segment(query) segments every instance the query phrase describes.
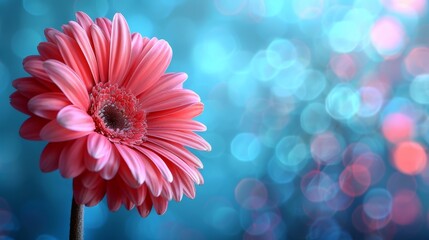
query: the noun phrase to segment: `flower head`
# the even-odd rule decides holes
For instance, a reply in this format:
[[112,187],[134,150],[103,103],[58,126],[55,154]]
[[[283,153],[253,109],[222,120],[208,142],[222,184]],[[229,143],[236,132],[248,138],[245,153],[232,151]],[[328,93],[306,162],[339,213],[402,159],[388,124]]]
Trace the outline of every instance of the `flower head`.
[[158,214],[165,213],[169,199],[180,201],[183,194],[191,198],[195,196],[194,183],[200,184],[204,181],[197,168],[202,168],[202,162],[185,147],[201,150],[210,150],[210,145],[202,138],[193,132],[206,130],[204,125],[192,119],[203,111],[203,106],[198,95],[190,90],[183,89],[182,84],[187,78],[186,73],[165,73],[172,57],[172,50],[166,41],[154,38],[150,39],[135,33],[131,34],[126,21],[120,13],[116,14],[111,22],[108,18],[99,18],[93,21],[84,12],[77,12],[77,22],[71,21],[62,27],[63,32],[49,28],[45,30],[46,42],[41,42],[38,46],[39,55],[26,57],[23,62],[24,68],[31,76],[14,80],[13,86],[18,90],[11,95],[11,105],[20,111],[30,116],[21,126],[20,133],[22,137],[32,140],[44,140],[49,142],[41,154],[40,167],[43,172],[49,172],[58,169],[64,178],[73,178],[74,199],[78,203],[93,207],[106,196],[110,210],[117,210],[122,204],[128,209],[135,207],[143,218],[149,214],[153,206]]

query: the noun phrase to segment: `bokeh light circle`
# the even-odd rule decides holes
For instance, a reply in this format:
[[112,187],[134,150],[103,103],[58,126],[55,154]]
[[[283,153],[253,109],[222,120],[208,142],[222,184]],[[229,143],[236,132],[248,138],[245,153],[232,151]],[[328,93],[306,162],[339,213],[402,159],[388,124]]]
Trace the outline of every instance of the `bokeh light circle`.
[[257,158],[261,150],[260,143],[257,136],[256,136],[252,133],[245,133],[247,132],[243,133],[237,134],[231,142],[231,152],[234,157],[241,161],[251,161]]
[[368,189],[371,183],[371,176],[368,170],[365,165],[357,164],[353,163],[345,168],[342,172],[339,177],[339,181],[340,189],[346,194],[352,197],[360,196],[365,193]]
[[[302,129],[309,134],[316,134],[321,133],[327,130],[329,127],[331,123],[331,118],[326,111],[324,105],[316,102],[317,103],[311,103],[304,108],[301,113],[300,121]],[[317,119],[317,121],[314,120]]]
[[411,97],[415,102],[426,105],[429,104],[429,75],[427,74],[423,74],[425,75],[420,75],[418,76],[411,82],[409,92]]
[[331,178],[330,176],[323,172],[317,170],[313,170],[308,173],[302,177],[301,182],[301,189],[304,195],[309,201],[314,202],[318,202],[325,201],[331,199],[335,196],[336,192],[335,182]]
[[405,34],[403,26],[399,20],[391,16],[385,16],[378,19],[374,24],[371,30],[371,41],[374,47],[379,54],[386,57],[398,54],[402,51],[405,44]]
[[344,84],[341,84],[336,86],[331,90],[326,99],[326,109],[329,114],[334,118],[340,120],[344,119],[348,119],[352,117],[359,111],[360,105],[360,96],[358,92],[349,86]]
[[382,123],[382,132],[384,136],[389,142],[394,143],[400,142],[405,140],[409,140],[413,137],[414,133],[414,123],[412,119],[408,116],[402,113],[393,113],[386,116],[385,117]]
[[410,141],[405,141],[407,142],[402,142],[397,145],[393,151],[393,162],[395,167],[401,172],[405,174],[411,175],[415,175],[421,173],[425,168],[427,164],[427,157],[426,152],[422,145],[416,142]]
[[265,185],[259,180],[251,178],[245,178],[240,181],[237,185],[235,189],[235,198],[242,208],[249,209],[258,209],[264,206],[267,201],[268,195],[267,189]]
[[270,44],[267,49],[267,61],[273,66],[280,69],[290,67],[296,60],[297,56],[297,52],[293,43],[286,39],[274,39]]
[[378,220],[386,218],[391,213],[392,207],[392,197],[390,193],[386,190],[381,188],[374,188],[369,191],[365,196],[364,200],[363,209],[366,215],[371,218],[374,219]]

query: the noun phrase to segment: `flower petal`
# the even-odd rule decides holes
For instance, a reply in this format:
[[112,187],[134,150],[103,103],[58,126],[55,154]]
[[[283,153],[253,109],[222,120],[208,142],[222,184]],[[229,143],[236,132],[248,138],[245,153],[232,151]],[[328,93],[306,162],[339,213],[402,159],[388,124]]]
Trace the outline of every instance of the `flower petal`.
[[103,198],[106,192],[105,182],[100,182],[97,187],[93,188],[85,188],[81,182],[79,182],[77,178],[73,179],[73,193],[76,203],[90,207],[90,206],[94,206],[100,202]]
[[81,27],[85,30],[87,34],[89,34],[90,26],[94,24],[91,18],[85,13],[81,11],[79,11],[75,14],[76,16],[77,22],[79,23]]
[[147,193],[147,186],[145,185],[143,185],[137,188],[132,188],[129,186],[125,184],[124,183],[123,189],[124,193],[128,199],[136,205],[141,205],[146,197]]
[[160,111],[179,107],[184,106],[198,102],[200,102],[199,96],[194,92],[190,90],[179,89],[177,90],[173,90],[169,91],[164,94],[160,94],[156,96],[152,96],[151,98],[142,98],[140,99],[142,106],[145,110],[149,112]]
[[[85,85],[86,89],[91,89],[93,85],[93,81],[90,69],[80,48],[78,44],[74,39],[67,35],[63,33],[58,33],[60,34],[56,34],[57,45],[62,56],[64,60],[64,63],[72,69]],[[63,27],[65,32],[70,31],[71,33],[70,25],[64,25]]]
[[59,111],[66,106],[71,104],[69,100],[62,93],[52,92],[44,93],[37,95],[29,100],[28,105],[28,109],[33,113],[38,116],[49,119],[53,119],[56,118],[58,111]]
[[43,61],[41,57],[39,56],[27,56],[23,61],[23,66],[25,70],[26,71],[31,75],[35,77],[46,81],[50,81],[48,75],[43,67]]
[[69,24],[71,30],[73,34],[74,38],[78,44],[84,56],[92,74],[92,79],[96,82],[98,82],[98,68],[96,58],[94,52],[92,48],[91,43],[86,31],[77,23],[70,20]]
[[18,91],[16,91],[10,95],[10,103],[12,107],[25,114],[30,115],[31,113],[28,109],[27,105],[29,100],[28,98],[23,95]]
[[119,87],[120,86],[128,70],[130,62],[131,56],[131,36],[129,28],[127,23],[124,17],[120,13],[116,13],[113,19],[110,47],[109,75],[109,81],[113,84],[117,83]]
[[41,42],[37,47],[39,53],[43,60],[52,59],[54,59],[62,62],[63,60],[63,59],[56,44],[55,44],[51,42]]
[[47,125],[49,121],[46,120],[35,116],[33,116],[24,121],[20,128],[19,133],[21,137],[26,139],[29,140],[42,140],[41,137],[41,130]]
[[105,156],[106,155],[110,155],[111,149],[111,145],[112,145],[108,139],[104,136],[98,133],[93,132],[95,133],[91,133],[88,137],[87,148],[89,154],[94,158],[99,159]]
[[169,119],[173,118],[182,119],[191,119],[201,114],[204,108],[204,104],[200,102],[195,103],[187,105],[176,108],[153,112],[149,113],[147,116],[148,121],[150,121],[154,119],[165,118]]
[[[195,182],[198,183],[200,182],[199,176],[196,174],[197,170],[187,164],[181,159],[177,156],[171,153],[170,151],[159,146],[148,142],[149,143],[146,143],[147,147],[159,154],[179,168]],[[174,174],[173,177],[174,179]]]
[[152,146],[151,144],[153,143],[165,149],[166,149],[174,155],[178,157],[188,164],[188,165],[193,166],[197,168],[203,168],[203,165],[199,158],[197,157],[193,154],[187,149],[181,145],[180,144],[176,144],[159,139],[152,138],[147,140],[151,142],[146,144],[148,144],[148,146]]
[[112,211],[116,211],[120,208],[122,201],[122,199],[121,186],[114,181],[112,181],[107,184],[107,189],[106,189],[108,208]]
[[136,147],[136,149],[137,149],[147,157],[157,168],[166,180],[171,183],[173,181],[173,177],[171,172],[168,167],[165,163],[157,154],[150,150],[146,148],[142,147]]
[[193,120],[187,119],[182,119],[166,118],[164,119],[150,122],[147,129],[149,131],[153,129],[175,130],[196,131],[206,131],[206,126],[199,122]]
[[143,218],[148,216],[151,211],[152,207],[153,206],[151,197],[148,195],[147,194],[146,198],[141,205],[137,206],[137,209],[139,213]]
[[195,149],[207,151],[211,151],[211,147],[209,143],[200,136],[192,132],[188,131],[166,131],[162,129],[153,129],[146,135],[151,136],[169,141],[193,148]]
[[62,63],[55,60],[48,60],[44,62],[44,67],[47,72],[52,80],[61,90],[73,104],[79,106],[81,109],[86,111],[89,107],[89,97],[85,86],[82,81],[76,73],[66,65]]
[[70,142],[63,150],[60,155],[59,162],[59,168],[61,175],[65,178],[73,178],[78,176],[85,170],[85,166],[83,162],[83,151],[86,151],[85,146],[86,142],[86,138],[79,138],[74,141]]
[[73,131],[90,132],[94,130],[95,129],[95,125],[93,119],[84,111],[77,107],[73,105],[70,105],[63,108],[59,111],[57,117],[58,124],[65,128]]
[[109,53],[109,44],[108,40],[104,37],[102,30],[97,25],[93,24],[90,29],[92,39],[94,48],[96,59],[98,63],[98,71],[100,75],[99,79],[102,83],[108,81]]
[[[97,172],[104,168],[109,161],[111,156],[112,148],[112,144],[108,141],[106,137],[97,133],[92,133],[88,136],[87,149],[87,153],[85,157],[85,163],[88,170],[95,172]],[[98,157],[91,156],[95,155]]]
[[[131,186],[137,187],[143,184],[146,178],[145,167],[141,159],[143,157],[139,153],[132,149],[127,146],[124,146],[120,144],[115,144],[116,147],[119,153],[122,157],[126,165],[118,170],[129,170],[129,172],[123,172],[125,171],[120,172],[122,179],[127,182]],[[130,172],[131,176],[128,174]]]
[[158,215],[162,215],[166,212],[168,205],[168,201],[165,199],[161,197],[153,197],[151,196],[154,208]]
[[107,41],[110,43],[111,39],[112,26],[112,22],[109,19],[105,18],[97,18],[96,20],[96,24],[99,26],[103,33]]
[[60,142],[62,143],[48,143],[44,149],[41,154],[40,161],[39,165],[42,172],[50,172],[55,170],[58,169],[60,155],[63,149],[66,145],[67,144]]
[[13,87],[18,90],[21,94],[28,98],[32,98],[36,95],[46,92],[51,92],[50,88],[46,86],[40,81],[36,78],[32,77],[23,77],[25,78],[21,78],[15,79],[12,83]]
[[84,171],[77,179],[81,182],[84,187],[88,189],[92,189],[98,187],[103,180],[99,175],[100,174],[88,171]]
[[172,56],[172,52],[171,48],[167,42],[163,40],[158,40],[155,44],[144,57],[134,71],[128,82],[126,87],[132,91],[136,96],[142,93],[146,90],[153,86],[160,78],[165,72],[167,68],[170,63]]
[[112,145],[111,150],[111,152],[104,167],[100,171],[100,175],[103,179],[107,180],[111,180],[116,174],[118,171],[120,164],[120,160],[121,158],[118,152],[114,146],[115,145]]
[[53,120],[52,120],[43,127],[40,132],[40,138],[43,140],[51,142],[59,142],[71,140],[83,137],[91,133],[92,131],[85,132],[83,131],[73,131],[65,128],[58,124],[57,120],[55,119]]
[[56,29],[52,28],[47,28],[44,30],[44,34],[46,38],[48,41],[48,42],[56,44],[56,36],[57,34],[61,34],[61,32]]
[[157,84],[153,85],[149,90],[147,90],[148,94],[151,95],[158,94],[164,91],[166,91],[174,89],[181,89],[184,81],[188,78],[188,74],[180,72],[178,73],[168,73],[161,76]]

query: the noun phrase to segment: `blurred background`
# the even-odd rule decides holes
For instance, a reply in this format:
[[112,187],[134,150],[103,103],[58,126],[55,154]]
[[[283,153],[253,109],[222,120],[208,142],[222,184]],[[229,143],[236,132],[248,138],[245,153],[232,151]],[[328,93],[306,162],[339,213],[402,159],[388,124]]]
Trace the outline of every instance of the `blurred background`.
[[189,78],[184,86],[198,92],[207,109],[198,119],[208,126],[208,131],[202,134],[212,145],[213,151],[206,153],[196,152],[206,166],[202,171],[206,184],[197,187],[197,196],[194,200],[186,199],[179,203],[171,202],[166,215],[160,216],[153,212],[143,220],[135,210],[129,212],[122,208],[117,212],[109,212],[105,202],[85,210],[85,235],[87,239],[377,239],[417,239],[429,235],[429,171],[427,147],[429,143],[429,122],[427,108],[429,101],[429,3],[424,0],[164,0],[153,1],[135,0],[124,1],[102,0],[85,1],[29,0],[0,0],[0,239],[27,239],[48,240],[67,239],[72,188],[70,179],[62,179],[58,172],[42,174],[39,169],[39,156],[46,143],[25,141],[18,136],[18,129],[26,117],[10,107],[8,97],[12,93],[11,80],[26,75],[21,64],[23,57],[37,53],[37,44],[44,40],[43,31],[46,27],[59,28],[74,18],[75,11],[84,11],[92,17],[112,17],[116,11],[124,14],[132,30],[146,36],[167,39],[175,52],[169,70],[188,72]]

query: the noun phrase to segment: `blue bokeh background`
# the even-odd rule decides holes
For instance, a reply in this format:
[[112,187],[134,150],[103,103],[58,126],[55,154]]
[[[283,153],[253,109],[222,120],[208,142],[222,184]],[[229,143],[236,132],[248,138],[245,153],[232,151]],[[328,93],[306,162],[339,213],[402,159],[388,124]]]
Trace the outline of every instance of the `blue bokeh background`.
[[111,0],[75,1],[40,0],[0,0],[0,239],[31,239],[46,240],[67,238],[71,195],[71,180],[62,178],[58,172],[41,174],[38,159],[45,143],[25,141],[18,136],[18,129],[26,117],[10,107],[8,97],[13,92],[11,80],[27,75],[20,64],[25,56],[37,53],[37,44],[44,40],[43,31],[46,27],[61,28],[62,24],[74,19],[75,11],[84,11],[92,17],[112,17],[115,12],[122,12],[133,31],[146,36],[166,39],[173,48],[174,56],[168,71],[185,71],[190,76],[184,86],[198,92],[206,106],[205,112],[197,119],[208,126],[208,131],[202,134],[212,145],[213,151],[206,153],[195,152],[203,160],[205,184],[197,187],[197,197],[193,200],[185,198],[181,203],[171,202],[166,215],[158,216],[153,211],[148,218],[142,220],[136,211],[120,210],[114,213],[109,211],[104,201],[94,207],[85,209],[85,235],[87,239],[365,239],[421,238],[428,234],[429,174],[427,152],[429,123],[427,109],[429,102],[429,17],[426,0],[166,0],[150,1],[140,0],[118,1]]

